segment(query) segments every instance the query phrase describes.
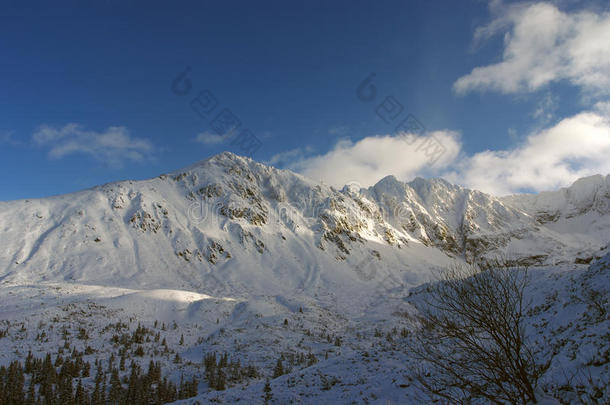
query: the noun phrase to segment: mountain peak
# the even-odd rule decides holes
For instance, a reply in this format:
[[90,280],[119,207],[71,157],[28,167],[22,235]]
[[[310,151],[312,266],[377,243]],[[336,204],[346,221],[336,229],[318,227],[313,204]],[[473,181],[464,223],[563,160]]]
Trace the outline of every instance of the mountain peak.
[[459,189],[463,189],[460,186],[450,183],[444,179],[439,177],[431,178],[426,179],[418,176],[411,181],[407,183],[410,186],[415,189],[426,187],[428,188],[436,186],[440,186],[446,188]]
[[254,163],[258,165],[263,165],[255,161],[248,157],[238,155],[228,151],[224,151],[217,154],[196,162],[188,166],[171,172],[170,175],[177,175],[186,172],[198,171],[203,168],[208,169],[215,166],[225,167],[236,164],[250,164]]
[[403,182],[399,180],[393,175],[388,175],[383,178],[376,183],[373,187],[378,188],[393,188],[397,187],[400,188],[404,188],[404,187],[406,183]]
[[245,156],[238,155],[232,152],[228,151],[224,151],[222,152],[217,154],[209,158],[208,160],[229,160],[244,159],[251,160],[251,159]]
[[610,174],[605,176],[599,174],[589,176],[580,178],[575,181],[569,186],[564,189],[568,190],[573,193],[583,194],[584,193],[590,193],[596,190],[605,185],[607,189],[610,184]]

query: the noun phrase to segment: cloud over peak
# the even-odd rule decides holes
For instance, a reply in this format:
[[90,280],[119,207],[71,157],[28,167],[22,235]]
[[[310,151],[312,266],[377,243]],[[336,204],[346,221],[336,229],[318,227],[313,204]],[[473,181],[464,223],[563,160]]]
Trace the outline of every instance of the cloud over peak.
[[561,120],[552,126],[529,135],[523,143],[511,149],[496,151],[483,151],[455,163],[452,170],[443,174],[448,180],[497,195],[503,195],[523,191],[537,191],[552,190],[570,184],[579,178],[595,174],[606,174],[610,172],[610,115],[599,108],[589,111],[585,111]]
[[[609,174],[610,169],[610,103],[600,102],[593,108],[560,120],[542,129],[529,133],[521,143],[504,150],[486,150],[468,155],[462,149],[459,133],[447,130],[434,132],[415,138],[408,134],[370,136],[355,142],[348,139],[341,140],[326,154],[304,157],[294,151],[290,151],[290,157],[298,159],[288,167],[311,178],[324,181],[339,188],[353,181],[365,186],[371,186],[387,175],[393,175],[400,180],[407,181],[417,176],[441,176],[454,183],[493,194],[502,195],[520,192],[553,190],[570,184],[579,178],[597,174]],[[426,149],[430,140],[443,146],[442,153],[434,155],[429,152],[440,149]]]
[[460,149],[460,143],[458,133],[450,131],[436,131],[423,136],[408,134],[370,136],[355,142],[348,139],[340,139],[331,150],[324,154],[300,159],[293,163],[289,167],[311,178],[327,182],[335,186],[340,187],[352,181],[357,182],[365,186],[373,185],[382,178],[390,174],[402,179],[408,179],[423,171],[434,170],[446,167],[448,163],[454,160]]

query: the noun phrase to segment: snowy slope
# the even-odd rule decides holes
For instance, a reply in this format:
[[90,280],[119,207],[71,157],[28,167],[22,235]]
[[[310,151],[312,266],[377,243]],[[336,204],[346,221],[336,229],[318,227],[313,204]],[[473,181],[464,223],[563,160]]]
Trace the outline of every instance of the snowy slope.
[[[532,299],[525,319],[526,335],[540,361],[551,359],[550,367],[540,380],[538,397],[550,404],[603,403],[610,401],[608,382],[610,378],[610,341],[608,337],[610,318],[607,313],[600,312],[600,308],[610,309],[608,294],[610,290],[610,253],[605,252],[604,256],[587,267],[575,268],[535,268],[530,273],[532,280],[526,292]],[[371,318],[364,322],[355,322],[341,332],[347,343],[336,349],[330,358],[315,365],[272,380],[271,385],[276,403],[314,404],[319,403],[422,404],[412,373],[418,365],[404,350],[405,342],[410,337],[400,335],[401,328],[410,328],[409,318],[410,302],[426,292],[425,287],[413,290],[410,297],[389,313],[384,323]],[[221,392],[212,391],[181,402],[190,404],[215,402],[235,403],[247,398],[250,403],[262,403],[264,381],[244,387],[240,387]],[[591,300],[591,291],[599,292],[598,298]],[[561,402],[552,399],[559,398]]]
[[[150,358],[161,359],[177,380],[181,374],[201,379],[200,392],[208,390],[201,374],[202,355],[211,351],[236,353],[243,361],[258,365],[266,378],[279,353],[314,353],[319,362],[312,367],[293,366],[295,372],[272,381],[280,404],[296,396],[305,403],[324,401],[383,403],[387,400],[403,403],[412,393],[404,365],[410,360],[400,349],[400,329],[413,327],[408,315],[413,309],[405,299],[410,289],[430,280],[437,271],[457,261],[505,255],[511,260],[533,266],[539,276],[532,290],[538,299],[557,293],[561,299],[535,316],[545,316],[563,304],[583,314],[587,305],[576,303],[567,292],[577,287],[590,264],[598,266],[610,243],[610,176],[585,178],[557,192],[499,198],[437,179],[416,179],[406,184],[389,175],[370,188],[346,187],[341,191],[288,171],[275,169],[228,152],[150,180],[111,183],[67,195],[38,199],[0,202],[0,332],[7,330],[7,337],[0,339],[0,365],[24,356],[29,349],[38,354],[62,345],[61,327],[76,335],[85,326],[92,336],[89,342],[72,342],[83,350],[88,343],[97,349],[90,361],[119,349],[111,340],[116,321],[132,332],[140,322],[166,337],[170,350],[159,355],[154,344],[145,345],[144,365]],[[245,392],[240,387],[221,393],[204,394],[204,401],[220,396],[229,402],[261,393],[264,380],[253,380]],[[603,270],[586,282],[607,285],[607,271]],[[342,394],[334,390],[332,375],[343,381]],[[570,326],[556,325],[564,335],[579,326],[577,321]],[[293,396],[299,383],[311,386],[303,395]],[[608,377],[607,370],[595,370],[596,378]],[[346,342],[339,348],[332,343],[337,336]],[[374,354],[387,353],[382,362],[373,360]],[[586,346],[598,345],[601,331]],[[176,328],[161,328],[176,321]],[[184,360],[173,361],[175,352]],[[369,384],[363,395],[362,384]]]
[[519,195],[509,196],[502,199],[505,203],[512,205],[534,217],[540,229],[549,239],[575,246],[580,246],[580,250],[576,252],[576,257],[579,262],[586,263],[599,256],[597,248],[607,247],[610,221],[610,176],[595,175],[577,180],[572,186],[552,192],[545,192],[535,195]]
[[[386,223],[375,205],[370,213],[361,208],[356,200],[343,193],[313,182],[293,173],[264,166],[248,159],[225,153],[186,169],[144,181],[128,181],[108,184],[73,194],[42,199],[0,203],[0,279],[4,283],[65,282],[134,288],[169,288],[199,291],[215,296],[248,296],[267,293],[286,294],[302,291],[312,296],[320,287],[329,293],[341,287],[360,292],[360,284],[370,282],[371,276],[357,266],[365,267],[374,259],[376,277],[381,278],[391,274],[399,285],[403,282],[413,285],[427,278],[427,269],[447,264],[450,259],[445,253],[424,245]],[[404,268],[407,256],[412,267],[407,273]]]
[[509,251],[511,257],[537,264],[552,263],[578,256],[589,258],[608,244],[610,228],[608,178],[596,177],[576,182],[571,188],[535,196],[517,196],[502,199],[450,184],[440,179],[425,180],[419,178],[405,184],[390,176],[367,190],[336,190],[288,171],[278,170],[229,153],[224,153],[185,169],[149,180],[112,183],[65,196],[0,203],[0,281],[70,281],[130,287],[195,289],[218,295],[264,293],[270,288],[288,291],[296,289],[310,290],[336,283],[357,283],[367,278],[353,271],[354,266],[374,260],[381,275],[391,274],[410,284],[420,283],[426,277],[411,268],[408,276],[395,273],[404,264],[423,269],[445,264],[450,257],[465,257]]

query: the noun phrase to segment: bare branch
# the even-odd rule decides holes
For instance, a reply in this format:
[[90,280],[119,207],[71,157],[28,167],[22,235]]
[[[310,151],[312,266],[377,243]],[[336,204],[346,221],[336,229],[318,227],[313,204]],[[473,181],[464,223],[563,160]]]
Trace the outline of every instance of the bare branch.
[[415,303],[419,311],[421,328],[408,343],[408,348],[413,356],[422,362],[422,366],[417,372],[416,379],[425,392],[431,397],[453,403],[469,403],[475,399],[483,399],[496,404],[523,404],[536,402],[535,390],[537,382],[545,367],[536,363],[532,352],[526,343],[523,321],[525,307],[524,292],[529,280],[526,268],[509,266],[500,260],[495,260],[478,267],[471,265],[456,265],[446,271],[437,282],[431,285],[420,301]]

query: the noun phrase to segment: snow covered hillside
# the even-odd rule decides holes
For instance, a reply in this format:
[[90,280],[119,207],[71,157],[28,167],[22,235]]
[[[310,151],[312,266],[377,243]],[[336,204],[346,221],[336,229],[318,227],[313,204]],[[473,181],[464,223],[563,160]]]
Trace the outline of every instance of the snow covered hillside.
[[557,192],[500,198],[452,185],[441,179],[424,180],[420,178],[406,184],[388,176],[369,189],[356,190],[353,185],[340,191],[287,171],[278,170],[230,153],[224,153],[185,169],[144,181],[126,181],[108,184],[72,194],[42,199],[0,203],[0,280],[11,283],[65,281],[123,287],[186,289],[231,296],[300,291],[311,293],[320,288],[334,290],[335,285],[361,283],[370,277],[365,265],[374,261],[378,277],[390,275],[408,285],[418,284],[426,279],[429,268],[446,264],[449,260],[508,252],[514,260],[534,264],[574,263],[575,259],[588,262],[608,243],[610,224],[610,176],[596,176],[578,181],[571,187]]
[[[150,360],[160,361],[171,380],[197,378],[200,403],[212,401],[260,403],[265,379],[272,377],[279,358],[286,368],[270,382],[275,402],[408,403],[416,401],[408,372],[409,356],[399,348],[413,326],[413,308],[406,299],[413,288],[431,280],[436,272],[456,262],[475,261],[503,254],[515,264],[530,266],[535,276],[531,288],[535,309],[530,318],[532,332],[553,341],[539,344],[540,354],[554,346],[558,353],[548,373],[547,389],[559,392],[558,382],[564,371],[586,370],[596,382],[608,380],[608,315],[591,315],[589,289],[602,295],[602,308],[607,308],[608,248],[610,241],[610,175],[585,178],[562,190],[538,194],[497,197],[451,184],[441,179],[416,179],[406,184],[389,175],[368,189],[352,183],[340,191],[286,170],[279,170],[230,153],[224,153],[186,168],[148,180],[111,183],[67,195],[40,199],[0,202],[0,366],[25,357],[29,351],[39,356],[77,349],[91,365],[98,358],[109,368],[109,356],[136,358],[144,369]],[[221,352],[257,369],[258,373],[236,374],[224,391],[211,391],[202,366],[204,354]],[[94,386],[93,374],[79,379],[87,386]],[[119,373],[129,376],[129,363]]]

